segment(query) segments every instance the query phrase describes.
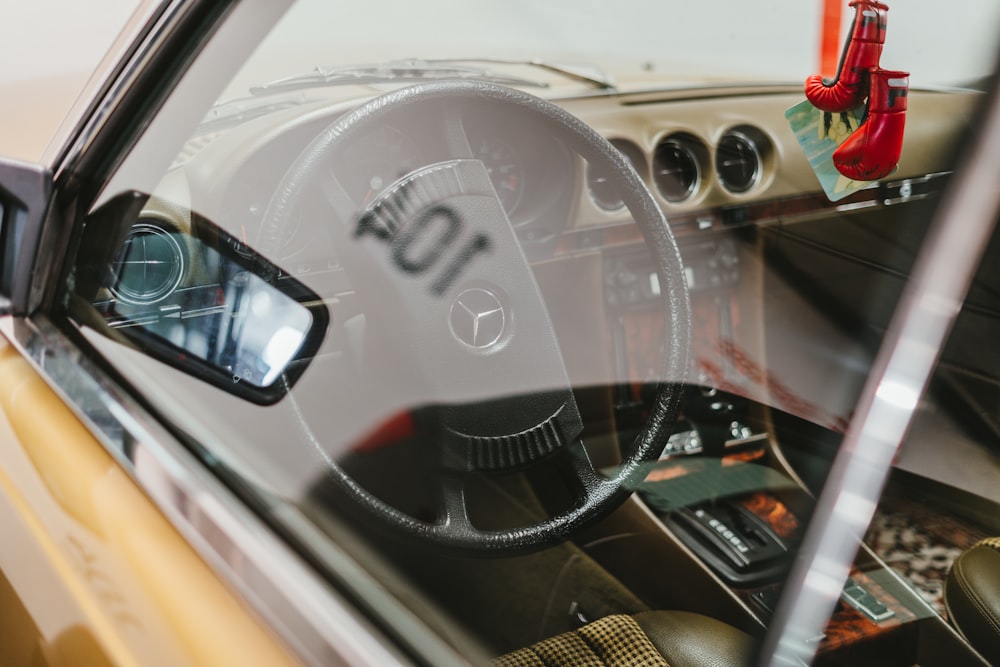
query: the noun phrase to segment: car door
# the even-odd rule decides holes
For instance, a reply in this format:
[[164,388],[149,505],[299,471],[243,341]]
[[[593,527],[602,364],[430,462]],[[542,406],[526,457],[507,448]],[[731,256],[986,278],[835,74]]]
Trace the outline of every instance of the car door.
[[[312,583],[305,566],[266,531],[263,547],[240,503],[226,510],[229,494],[188,457],[174,435],[156,425],[142,406],[120,389],[101,361],[85,354],[52,322],[53,285],[63,278],[63,259],[84,200],[91,199],[182,66],[232,3],[167,3],[147,3],[128,27],[64,126],[64,144],[53,147],[48,165],[0,159],[0,235],[2,239],[0,389],[3,411],[0,462],[0,599],[2,662],[9,665],[236,664],[300,664],[296,653],[324,661],[394,665],[402,659],[357,612],[326,590],[305,618],[283,612],[281,601],[295,595],[313,596],[328,587]],[[284,580],[247,597],[247,584],[276,569]],[[175,454],[153,453],[148,444],[171,441]],[[260,16],[242,23],[259,25]]]

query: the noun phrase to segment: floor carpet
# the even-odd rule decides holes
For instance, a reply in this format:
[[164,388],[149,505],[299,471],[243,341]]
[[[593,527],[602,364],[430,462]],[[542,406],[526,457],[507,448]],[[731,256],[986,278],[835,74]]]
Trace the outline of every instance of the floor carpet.
[[934,510],[923,504],[902,499],[889,499],[880,506],[867,532],[865,541],[885,562],[902,576],[942,617],[946,616],[943,600],[943,585],[949,569],[959,554],[987,535],[985,532],[947,513]]

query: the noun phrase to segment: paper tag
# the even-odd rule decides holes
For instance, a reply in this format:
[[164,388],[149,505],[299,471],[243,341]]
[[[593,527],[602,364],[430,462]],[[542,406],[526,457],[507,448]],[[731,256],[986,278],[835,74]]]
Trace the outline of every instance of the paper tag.
[[832,201],[837,201],[872,184],[868,181],[857,181],[843,176],[836,168],[832,160],[832,154],[838,146],[857,130],[864,112],[864,104],[848,112],[835,113],[823,112],[806,100],[786,110],[785,116],[828,198]]

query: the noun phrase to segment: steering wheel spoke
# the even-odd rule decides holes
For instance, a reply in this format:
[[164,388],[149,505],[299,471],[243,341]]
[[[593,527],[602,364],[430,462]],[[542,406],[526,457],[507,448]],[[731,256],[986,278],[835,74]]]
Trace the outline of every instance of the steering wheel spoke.
[[467,501],[465,491],[465,481],[461,475],[453,474],[444,474],[440,483],[441,513],[437,523],[443,530],[460,532],[467,534],[475,531],[469,518]]
[[585,496],[593,494],[606,480],[596,468],[593,463],[587,450],[582,441],[578,440],[564,449],[565,455],[576,480],[581,486]]

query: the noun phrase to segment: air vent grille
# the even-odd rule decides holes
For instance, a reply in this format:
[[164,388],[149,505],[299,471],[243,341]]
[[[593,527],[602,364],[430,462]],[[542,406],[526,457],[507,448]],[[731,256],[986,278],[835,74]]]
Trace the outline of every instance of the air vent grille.
[[697,191],[701,181],[701,168],[698,155],[701,145],[691,138],[681,135],[664,138],[656,147],[653,159],[653,179],[657,189],[663,198],[672,203],[685,201]]
[[[606,211],[616,211],[624,208],[624,202],[619,190],[601,169],[588,166],[587,179],[588,192],[591,198],[598,207]],[[641,178],[645,178],[647,171],[646,160],[643,152],[638,145],[628,140],[622,139],[611,139],[610,143],[621,152],[624,157],[635,169]]]
[[744,132],[732,130],[722,137],[717,147],[716,154],[716,172],[720,183],[728,191],[734,193],[741,193],[746,192],[755,186],[760,180],[762,169],[762,156],[757,142]]

